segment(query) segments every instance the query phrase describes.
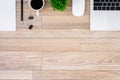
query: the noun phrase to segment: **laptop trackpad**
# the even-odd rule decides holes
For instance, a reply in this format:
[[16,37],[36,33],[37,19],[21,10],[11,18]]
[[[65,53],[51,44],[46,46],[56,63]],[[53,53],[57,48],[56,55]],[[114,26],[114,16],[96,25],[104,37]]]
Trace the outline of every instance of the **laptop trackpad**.
[[120,24],[119,20],[120,22],[120,13],[111,13],[110,12],[109,17],[108,21],[109,19],[109,24],[114,26],[118,24],[119,23]]

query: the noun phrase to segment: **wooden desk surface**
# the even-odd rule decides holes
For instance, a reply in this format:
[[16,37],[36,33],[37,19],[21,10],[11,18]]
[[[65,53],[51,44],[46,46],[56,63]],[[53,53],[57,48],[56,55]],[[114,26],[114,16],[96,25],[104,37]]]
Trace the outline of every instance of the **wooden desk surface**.
[[[41,11],[41,16],[36,16],[34,11],[30,10],[28,6],[28,0],[23,0],[25,1],[24,8],[25,15],[24,18],[24,22],[20,22],[20,0],[17,0],[17,31],[15,32],[0,32],[0,80],[9,80],[7,79],[16,80],[120,80],[120,32],[102,32],[90,31],[89,28],[89,0],[86,0],[87,3],[86,8],[86,12],[84,16],[82,17],[74,17],[71,12],[71,3],[69,3],[67,10],[64,12],[53,11],[49,5],[49,4],[48,0],[46,0],[46,4],[44,10]],[[31,30],[27,29],[30,24],[34,24],[34,28]],[[35,17],[34,20],[28,20],[28,16],[29,16],[32,15]]]

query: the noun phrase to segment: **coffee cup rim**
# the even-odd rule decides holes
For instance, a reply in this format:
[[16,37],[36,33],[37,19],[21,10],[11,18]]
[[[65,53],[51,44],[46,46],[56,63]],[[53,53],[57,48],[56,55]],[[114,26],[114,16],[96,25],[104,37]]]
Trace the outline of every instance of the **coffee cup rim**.
[[33,8],[32,9],[31,3],[30,5],[31,0],[29,0],[28,4],[31,9],[35,11],[39,11],[43,9],[45,4],[45,2],[46,1],[42,0],[43,1],[43,5],[40,9],[36,10]]

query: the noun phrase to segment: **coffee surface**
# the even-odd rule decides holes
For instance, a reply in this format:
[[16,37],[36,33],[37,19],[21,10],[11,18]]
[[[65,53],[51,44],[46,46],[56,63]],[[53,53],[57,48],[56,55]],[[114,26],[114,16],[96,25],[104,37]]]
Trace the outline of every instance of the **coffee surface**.
[[43,0],[31,0],[31,4],[30,2],[32,8],[37,10],[41,8],[43,5]]

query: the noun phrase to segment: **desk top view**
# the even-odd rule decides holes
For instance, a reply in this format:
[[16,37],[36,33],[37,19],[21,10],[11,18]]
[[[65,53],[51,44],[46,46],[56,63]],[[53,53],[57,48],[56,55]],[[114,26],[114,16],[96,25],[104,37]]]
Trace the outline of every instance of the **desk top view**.
[[[90,31],[89,28],[89,0],[86,0],[86,8],[85,15],[81,17],[76,17],[72,15],[71,9],[71,3],[69,3],[69,4],[66,11],[65,12],[53,11],[49,5],[48,0],[45,0],[46,4],[44,8],[40,13],[41,16],[36,16],[36,12],[32,11],[28,6],[28,0],[24,0],[24,20],[22,23],[20,20],[20,0],[17,0],[17,31],[13,32],[0,32],[0,80],[7,80],[11,79],[18,80],[120,80],[120,32],[116,31],[117,32],[94,31]],[[30,24],[34,25],[33,29],[29,30],[28,28]],[[28,17],[32,15],[33,17],[34,15],[34,20],[29,20]]]
[[[72,1],[68,3],[68,6],[66,11],[65,12],[55,11],[51,8],[50,3],[49,4],[48,0],[45,1],[45,5],[43,9],[40,12],[40,16],[36,16],[36,12],[30,9],[28,5],[28,1],[26,0],[24,0],[24,20],[22,24],[21,23],[20,18],[21,14],[20,9],[20,1],[17,1],[17,26],[18,30],[20,27],[20,29],[22,28],[26,29],[24,28],[28,28],[28,25],[33,24],[35,27],[32,29],[41,29],[39,28],[49,29],[72,29],[70,28],[74,29],[78,28],[78,29],[80,28],[89,29],[89,7],[87,7],[88,4],[89,6],[89,1],[86,1],[87,3],[86,7],[86,11],[85,16],[79,17],[77,17],[73,16],[72,11]],[[34,19],[33,20],[29,20],[28,17],[30,16],[34,16]],[[22,25],[23,27],[20,26]]]

